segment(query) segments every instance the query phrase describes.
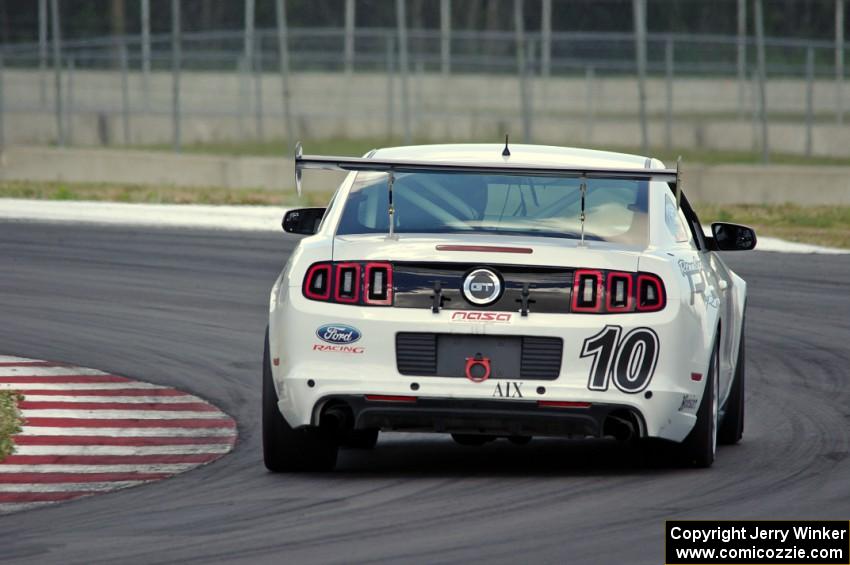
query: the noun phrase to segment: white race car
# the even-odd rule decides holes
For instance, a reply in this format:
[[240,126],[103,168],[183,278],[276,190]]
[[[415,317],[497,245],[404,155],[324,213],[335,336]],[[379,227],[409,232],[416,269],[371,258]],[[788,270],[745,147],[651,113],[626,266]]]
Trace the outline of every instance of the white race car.
[[272,288],[263,375],[263,440],[265,465],[272,471],[325,470],[335,466],[339,446],[373,447],[380,431],[449,432],[458,443],[475,446],[501,437],[522,444],[534,436],[638,438],[660,438],[674,442],[690,464],[706,467],[713,463],[717,443],[735,443],[742,437],[744,414],[744,316],[747,284],[724,264],[717,252],[755,248],[756,234],[746,226],[713,223],[708,237],[682,191],[677,169],[667,169],[656,159],[623,154],[547,146],[462,144],[389,148],[372,151],[362,158],[306,156],[296,147],[296,179],[300,191],[302,168],[350,171],[327,207],[287,211],[282,225],[287,232],[305,234]]

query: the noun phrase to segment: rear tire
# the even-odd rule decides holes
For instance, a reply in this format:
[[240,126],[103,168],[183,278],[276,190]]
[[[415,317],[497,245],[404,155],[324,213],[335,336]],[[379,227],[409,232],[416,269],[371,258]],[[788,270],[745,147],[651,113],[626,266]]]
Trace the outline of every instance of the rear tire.
[[456,443],[463,446],[480,446],[495,440],[494,436],[473,434],[458,434],[454,433],[450,435]]
[[742,439],[744,427],[745,413],[745,348],[744,327],[742,323],[739,348],[733,384],[727,402],[724,416],[718,432],[718,443],[728,445],[736,444]]
[[687,464],[706,469],[714,463],[717,441],[718,397],[717,393],[719,376],[719,339],[715,342],[706,378],[705,389],[697,415],[697,423],[680,447]]
[[268,330],[266,329],[263,366],[262,412],[263,452],[265,466],[272,472],[329,471],[333,469],[336,463],[338,447],[332,435],[326,431],[314,426],[294,429],[286,422],[278,407],[278,397],[273,383],[270,360]]

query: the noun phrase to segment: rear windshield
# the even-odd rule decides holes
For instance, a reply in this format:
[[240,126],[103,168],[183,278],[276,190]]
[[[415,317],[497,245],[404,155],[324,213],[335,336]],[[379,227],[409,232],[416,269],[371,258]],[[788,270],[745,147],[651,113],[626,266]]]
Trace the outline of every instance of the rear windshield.
[[[394,232],[425,234],[487,233],[568,238],[579,239],[581,231],[581,180],[576,178],[562,178],[427,172],[421,173],[395,174],[394,186]],[[647,241],[647,181],[593,179],[587,181],[585,235],[587,240],[607,241],[644,246]],[[387,173],[359,172],[349,196],[337,231],[338,235],[388,233]]]

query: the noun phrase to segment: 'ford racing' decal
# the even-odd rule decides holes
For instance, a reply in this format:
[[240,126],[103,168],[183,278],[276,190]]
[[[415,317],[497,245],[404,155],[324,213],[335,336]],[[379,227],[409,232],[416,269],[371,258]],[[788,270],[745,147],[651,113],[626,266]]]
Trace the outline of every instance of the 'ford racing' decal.
[[316,336],[321,340],[327,343],[336,344],[351,344],[356,342],[361,338],[362,334],[357,328],[344,324],[326,324],[317,328]]

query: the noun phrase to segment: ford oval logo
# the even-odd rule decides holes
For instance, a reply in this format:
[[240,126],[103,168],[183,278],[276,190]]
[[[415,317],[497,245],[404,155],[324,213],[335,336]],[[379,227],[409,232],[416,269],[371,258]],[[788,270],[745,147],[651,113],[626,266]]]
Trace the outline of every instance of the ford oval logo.
[[317,328],[316,335],[319,339],[328,343],[337,344],[350,344],[358,341],[361,337],[361,332],[356,328],[343,324],[327,324]]

